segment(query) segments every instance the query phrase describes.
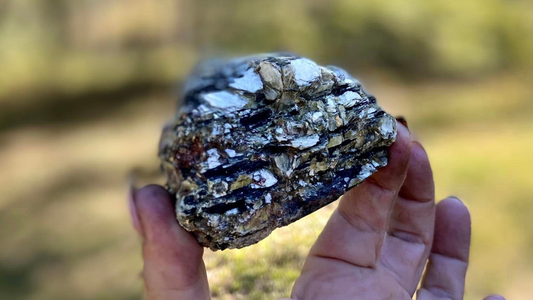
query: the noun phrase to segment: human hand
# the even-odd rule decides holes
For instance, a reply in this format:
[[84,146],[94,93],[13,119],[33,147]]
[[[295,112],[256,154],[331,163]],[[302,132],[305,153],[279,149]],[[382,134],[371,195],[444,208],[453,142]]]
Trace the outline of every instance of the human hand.
[[[412,142],[407,128],[398,124],[398,141],[391,146],[389,164],[342,197],[337,208],[311,250],[303,268],[300,278],[295,283],[291,297],[295,300],[322,299],[326,300],[345,299],[379,300],[386,299],[398,300],[411,299],[415,291],[419,300],[454,300],[463,299],[470,244],[470,216],[466,207],[457,198],[447,198],[436,205],[432,172],[426,152],[418,142]],[[206,270],[202,258],[204,250],[192,235],[181,228],[176,220],[171,197],[163,187],[152,185],[133,192],[129,199],[135,227],[143,239],[144,276],[147,298],[151,300],[205,300],[210,299]],[[485,300],[505,300],[500,296],[488,296]],[[424,272],[421,287],[416,290]]]

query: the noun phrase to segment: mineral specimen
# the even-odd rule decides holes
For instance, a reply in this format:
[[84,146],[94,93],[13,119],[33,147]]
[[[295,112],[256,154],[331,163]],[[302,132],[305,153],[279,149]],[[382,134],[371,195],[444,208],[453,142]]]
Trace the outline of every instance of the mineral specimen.
[[170,192],[175,194],[177,218],[182,227],[193,233],[201,244],[214,250],[244,247],[255,243],[266,237],[276,228],[287,225],[313,212],[337,199],[347,191],[387,164],[388,148],[396,139],[396,121],[376,104],[376,99],[363,90],[359,82],[337,67],[320,67],[311,60],[293,55],[273,54],[243,58],[230,61],[211,61],[196,68],[186,85],[183,104],[175,118],[164,128],[159,155],[168,180],[167,185]]

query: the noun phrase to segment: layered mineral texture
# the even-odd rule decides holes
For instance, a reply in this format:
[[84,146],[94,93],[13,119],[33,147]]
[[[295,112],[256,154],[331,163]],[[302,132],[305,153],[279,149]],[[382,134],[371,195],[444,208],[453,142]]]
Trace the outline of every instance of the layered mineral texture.
[[168,180],[167,185],[170,192],[175,195],[177,218],[182,227],[193,233],[201,244],[214,250],[243,247],[256,243],[266,237],[276,228],[287,225],[334,201],[388,163],[388,148],[396,139],[396,121],[378,106],[374,97],[365,92],[360,83],[341,69],[334,67],[322,67],[308,59],[291,55],[272,54],[225,61],[211,61],[196,68],[186,85],[181,107],[174,120],[165,127],[161,141],[159,155]]

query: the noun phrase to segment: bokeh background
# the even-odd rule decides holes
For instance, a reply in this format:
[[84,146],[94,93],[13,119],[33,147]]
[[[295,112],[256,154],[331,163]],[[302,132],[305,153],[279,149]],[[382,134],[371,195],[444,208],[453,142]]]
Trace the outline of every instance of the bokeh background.
[[[528,0],[392,0],[388,1],[314,0],[226,1],[182,0],[0,0],[0,299],[43,300],[142,299],[140,246],[129,220],[126,203],[127,175],[133,170],[141,182],[164,182],[159,174],[156,152],[160,131],[165,121],[172,116],[182,80],[198,60],[215,55],[233,55],[282,50],[296,52],[324,64],[336,64],[350,71],[364,83],[389,113],[406,116],[411,128],[426,146],[434,167],[438,198],[454,194],[465,200],[473,216],[473,244],[466,299],[475,300],[497,291],[514,300],[525,300],[533,298],[533,44],[533,2]],[[247,249],[205,254],[214,299],[271,299],[288,296],[308,250],[334,208],[334,204],[288,227],[276,231],[266,240]]]

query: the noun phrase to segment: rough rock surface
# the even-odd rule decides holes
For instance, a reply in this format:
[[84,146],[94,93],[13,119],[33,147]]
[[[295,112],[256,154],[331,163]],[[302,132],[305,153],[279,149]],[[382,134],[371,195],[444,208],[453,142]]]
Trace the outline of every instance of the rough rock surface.
[[186,85],[183,104],[175,119],[165,127],[161,141],[159,155],[168,180],[168,190],[176,196],[177,218],[182,227],[195,234],[201,244],[214,250],[245,247],[266,238],[275,228],[287,225],[313,212],[337,199],[348,190],[358,185],[378,169],[387,164],[387,149],[396,139],[396,121],[376,104],[376,99],[364,91],[359,82],[337,67],[321,67],[308,59],[291,55],[271,54],[243,58],[230,61],[211,61],[196,68]]

